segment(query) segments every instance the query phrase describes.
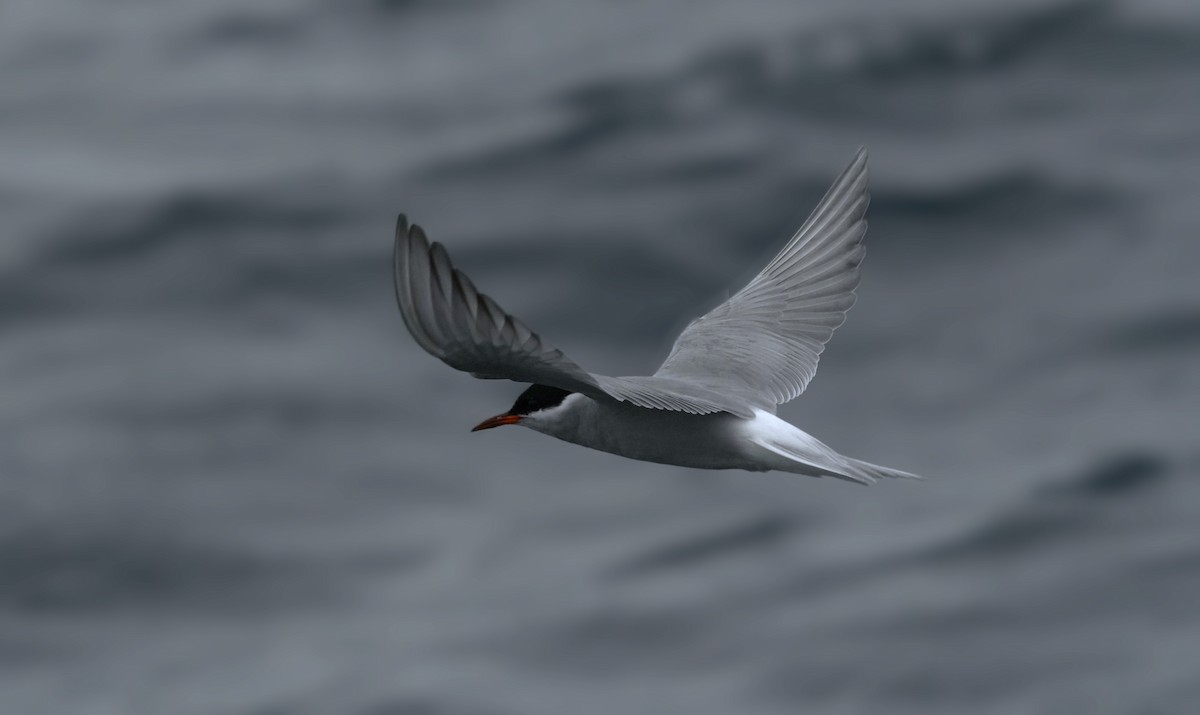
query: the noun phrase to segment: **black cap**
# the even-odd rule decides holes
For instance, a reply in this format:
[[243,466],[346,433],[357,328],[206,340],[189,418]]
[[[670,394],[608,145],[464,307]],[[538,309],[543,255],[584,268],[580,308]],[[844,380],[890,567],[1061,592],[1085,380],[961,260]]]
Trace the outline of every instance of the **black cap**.
[[525,390],[517,399],[513,406],[508,413],[512,415],[526,415],[541,410],[555,407],[561,404],[572,392],[560,388],[538,384],[534,384]]

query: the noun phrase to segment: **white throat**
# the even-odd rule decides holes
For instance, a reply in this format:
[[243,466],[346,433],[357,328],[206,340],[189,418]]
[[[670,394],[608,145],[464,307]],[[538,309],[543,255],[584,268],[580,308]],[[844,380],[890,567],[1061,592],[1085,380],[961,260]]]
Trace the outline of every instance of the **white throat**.
[[545,434],[569,441],[577,441],[573,437],[578,434],[581,424],[581,419],[587,404],[594,401],[579,393],[572,393],[556,406],[543,409],[525,415],[519,424]]

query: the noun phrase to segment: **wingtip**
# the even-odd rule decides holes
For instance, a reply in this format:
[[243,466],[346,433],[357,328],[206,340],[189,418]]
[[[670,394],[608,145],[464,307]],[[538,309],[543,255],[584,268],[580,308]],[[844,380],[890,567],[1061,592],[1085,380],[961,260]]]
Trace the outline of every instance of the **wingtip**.
[[431,242],[428,238],[423,228],[418,224],[410,223],[405,214],[400,214],[397,219],[396,238],[396,244],[397,248],[406,243],[411,246],[415,244],[422,250],[429,252],[432,248]]
[[398,214],[393,245],[393,260],[394,280],[398,282],[402,280],[402,275],[407,273],[407,263],[410,259],[409,253],[412,249],[413,241],[419,242],[423,241],[427,244],[423,231],[418,225],[410,224],[405,213]]
[[413,241],[424,237],[423,231],[418,225],[410,223],[406,214],[400,213],[397,217],[393,248],[394,260],[398,265],[403,254],[410,250]]
[[854,155],[850,164],[850,170],[852,171],[856,169],[863,171],[865,170],[869,160],[869,154],[867,146],[864,144],[858,147]]
[[411,223],[405,213],[400,213],[397,218],[395,236],[397,243],[406,240],[419,240],[428,245],[430,243],[428,238],[423,229],[419,224]]

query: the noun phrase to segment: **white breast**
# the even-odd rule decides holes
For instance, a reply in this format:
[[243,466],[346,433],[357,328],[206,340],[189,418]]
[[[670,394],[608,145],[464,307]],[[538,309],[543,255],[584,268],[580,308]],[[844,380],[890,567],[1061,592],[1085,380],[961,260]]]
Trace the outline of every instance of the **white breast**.
[[569,442],[634,459],[697,468],[763,470],[748,450],[750,446],[742,435],[742,425],[747,421],[729,414],[697,415],[635,407],[630,405],[601,403],[579,394],[571,394],[560,406],[528,415],[520,424],[535,430]]

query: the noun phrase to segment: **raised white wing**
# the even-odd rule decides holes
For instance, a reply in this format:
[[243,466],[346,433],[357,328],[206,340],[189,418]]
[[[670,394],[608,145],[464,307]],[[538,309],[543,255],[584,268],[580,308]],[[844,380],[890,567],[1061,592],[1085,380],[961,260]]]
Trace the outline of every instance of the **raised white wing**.
[[862,243],[867,227],[865,214],[869,201],[866,149],[862,147],[789,243],[750,283],[724,303],[693,322],[682,332],[656,376],[682,379],[722,391],[734,391],[755,402],[784,403],[800,395],[815,374],[822,349],[854,303],[865,248]]
[[629,403],[640,407],[700,414],[727,412],[746,417],[752,416],[751,407],[734,395],[725,394],[688,381],[650,377],[612,377],[590,374],[477,289],[466,275],[454,267],[445,249],[435,241],[431,245],[420,226],[410,225],[403,214],[397,222],[393,268],[397,301],[405,324],[420,347],[452,367],[480,378],[502,379],[553,386],[600,400]]

